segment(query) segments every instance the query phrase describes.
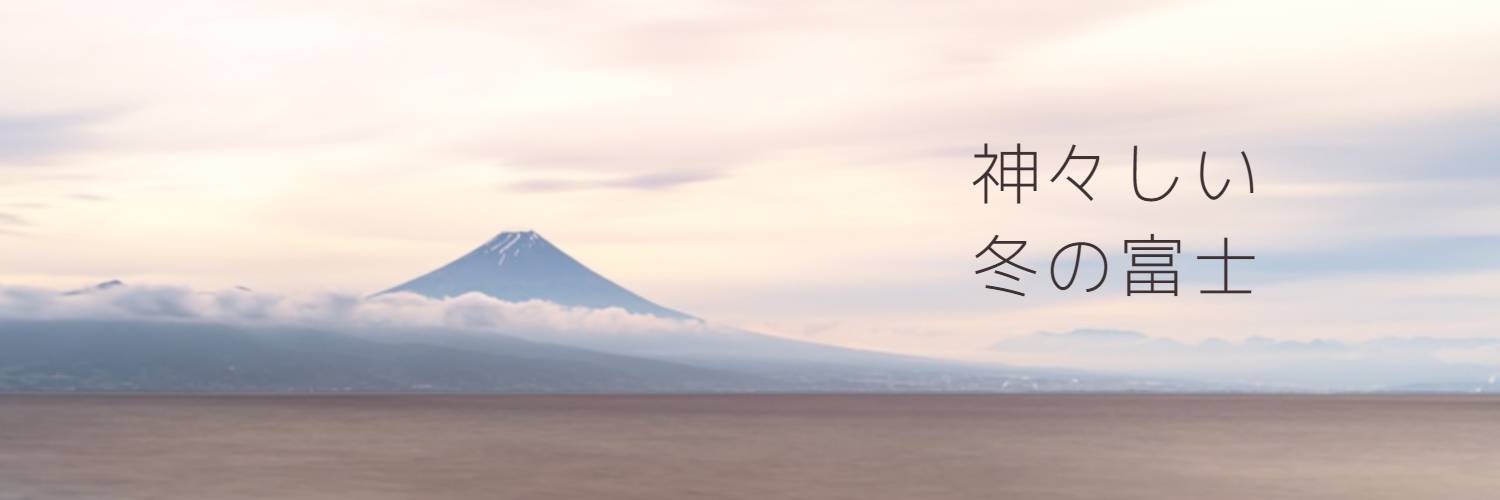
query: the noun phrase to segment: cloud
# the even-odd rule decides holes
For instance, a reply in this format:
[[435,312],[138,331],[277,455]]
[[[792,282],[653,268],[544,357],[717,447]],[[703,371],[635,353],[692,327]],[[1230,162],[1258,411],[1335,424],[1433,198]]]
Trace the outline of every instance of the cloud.
[[99,116],[92,114],[66,114],[10,115],[0,114],[0,166],[29,164],[41,161],[62,153],[82,149],[90,145],[91,141],[83,129],[99,120]]
[[1435,356],[1444,361],[1452,363],[1479,364],[1500,366],[1500,342],[1477,346],[1456,346],[1452,348],[1442,349],[1435,352]]
[[571,191],[590,189],[622,189],[645,190],[660,190],[721,178],[722,174],[718,172],[700,171],[670,171],[604,179],[581,180],[577,179],[535,179],[512,183],[507,186],[510,191],[525,192],[548,192]]
[[7,236],[20,236],[28,233],[17,229],[31,225],[24,217],[10,213],[0,212],[0,235]]
[[[1491,270],[1500,265],[1494,258],[1500,251],[1500,234],[1414,238],[1390,238],[1352,244],[1337,248],[1303,251],[1279,249],[1261,258],[1269,263],[1259,272],[1287,277],[1303,277],[1311,275],[1338,275],[1352,273],[1367,273],[1372,274],[1406,272],[1410,273]],[[1491,228],[1479,227],[1475,229],[1494,230]]]
[[0,287],[0,318],[41,320],[84,319],[198,321],[247,325],[294,325],[358,333],[362,329],[392,329],[435,328],[516,335],[575,334],[617,335],[622,334],[701,333],[714,330],[700,321],[668,319],[631,313],[619,308],[594,309],[564,306],[542,301],[508,302],[473,293],[446,299],[432,299],[408,293],[385,294],[368,298],[346,293],[329,293],[294,296],[257,292],[242,288],[203,292],[180,286],[130,286],[87,289],[68,293],[30,287]]

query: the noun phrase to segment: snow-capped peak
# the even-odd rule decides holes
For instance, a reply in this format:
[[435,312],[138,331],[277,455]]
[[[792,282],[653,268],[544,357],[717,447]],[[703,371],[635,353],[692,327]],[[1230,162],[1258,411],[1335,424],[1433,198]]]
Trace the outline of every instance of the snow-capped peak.
[[482,253],[499,257],[496,261],[497,266],[503,266],[508,258],[519,255],[523,250],[532,248],[540,238],[536,232],[528,230],[526,231],[502,232],[481,247]]
[[564,305],[599,309],[617,307],[635,313],[656,315],[660,317],[690,319],[688,315],[660,306],[629,291],[592,271],[553,245],[533,230],[502,232],[458,259],[434,271],[381,293],[401,291],[410,292],[434,298],[456,297],[473,291],[508,301],[542,300]]

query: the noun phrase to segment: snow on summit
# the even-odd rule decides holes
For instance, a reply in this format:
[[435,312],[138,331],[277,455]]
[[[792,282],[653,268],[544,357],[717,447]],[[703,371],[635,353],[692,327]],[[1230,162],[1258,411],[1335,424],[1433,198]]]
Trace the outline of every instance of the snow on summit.
[[618,307],[633,313],[676,319],[693,319],[688,315],[656,304],[620,286],[591,270],[556,247],[534,231],[503,232],[459,258],[433,271],[380,293],[409,292],[432,298],[454,297],[467,293],[476,292],[507,301],[543,300],[567,306],[598,308]]
[[483,246],[487,254],[498,255],[497,265],[503,265],[508,257],[517,255],[524,250],[532,248],[539,237],[534,231],[521,231],[519,232],[502,232]]

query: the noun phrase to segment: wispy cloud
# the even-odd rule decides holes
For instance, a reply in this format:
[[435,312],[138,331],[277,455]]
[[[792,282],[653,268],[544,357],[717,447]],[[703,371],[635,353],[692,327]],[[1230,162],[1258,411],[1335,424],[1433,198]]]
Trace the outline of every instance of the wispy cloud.
[[28,115],[0,114],[0,166],[28,165],[44,161],[56,155],[83,150],[92,145],[93,139],[87,132],[87,127],[102,119],[99,114],[50,114]]
[[506,189],[519,192],[551,192],[602,189],[660,190],[722,178],[719,172],[693,171],[674,171],[594,180],[562,179],[535,179],[508,184]]
[[11,213],[0,212],[0,226],[22,226],[29,225],[27,221],[19,216]]
[[176,286],[121,285],[66,293],[47,289],[23,287],[0,287],[0,317],[49,320],[68,319],[165,320],[224,322],[243,325],[265,324],[309,326],[356,333],[363,329],[398,328],[439,328],[518,335],[554,333],[616,335],[642,333],[700,333],[714,330],[700,321],[678,320],[631,313],[618,308],[596,309],[563,306],[543,301],[507,302],[475,293],[444,299],[431,299],[407,293],[382,294],[373,298],[341,293],[290,295],[257,292],[242,288],[206,291]]

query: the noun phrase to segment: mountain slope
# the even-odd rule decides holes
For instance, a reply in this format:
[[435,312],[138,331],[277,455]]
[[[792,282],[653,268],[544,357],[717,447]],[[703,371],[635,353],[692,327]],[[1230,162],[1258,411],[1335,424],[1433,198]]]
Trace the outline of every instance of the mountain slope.
[[472,291],[508,301],[544,300],[562,305],[595,308],[618,307],[630,312],[674,319],[693,319],[689,315],[658,305],[616,284],[591,270],[562,251],[533,231],[503,232],[456,260],[433,271],[380,293],[409,292],[433,298],[455,297]]
[[292,327],[245,328],[221,324],[153,321],[79,320],[0,320],[0,392],[440,392],[511,393],[736,391],[774,389],[768,380],[729,372],[549,345],[490,335],[475,341],[484,349],[446,345],[463,336],[434,331],[424,333],[445,338],[444,342],[418,342],[416,336],[404,335],[400,341],[379,341],[371,337]]
[[[412,292],[431,298],[453,297],[468,293],[478,293],[508,301],[542,300],[565,305],[595,308],[619,307],[632,312],[672,318],[692,318],[684,314],[653,303],[600,276],[566,254],[534,231],[502,233],[448,265],[381,293]],[[663,332],[651,334],[605,335],[591,334],[507,332],[528,339],[632,356],[675,361],[690,361],[709,366],[731,361],[889,364],[899,362],[928,361],[910,357],[844,348],[789,339],[740,330],[720,327],[704,333]]]

